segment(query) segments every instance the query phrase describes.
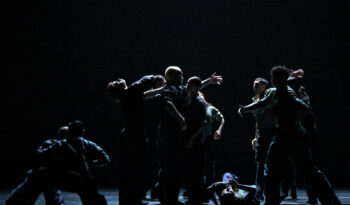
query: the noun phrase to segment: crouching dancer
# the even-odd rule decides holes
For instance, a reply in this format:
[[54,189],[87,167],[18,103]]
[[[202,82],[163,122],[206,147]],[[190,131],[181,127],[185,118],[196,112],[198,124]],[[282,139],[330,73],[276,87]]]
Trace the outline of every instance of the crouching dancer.
[[18,204],[28,204],[28,199],[34,204],[40,193],[47,190],[58,189],[78,193],[84,205],[106,205],[107,203],[105,197],[99,193],[90,170],[96,167],[105,166],[110,162],[109,157],[101,147],[90,141],[83,138],[85,132],[81,121],[74,121],[69,124],[68,129],[68,135],[66,139],[58,141],[58,142],[46,148],[39,150],[39,155],[43,161],[46,161],[46,165],[39,168],[28,176],[24,185],[19,188],[15,189],[11,196],[7,201],[7,205]]

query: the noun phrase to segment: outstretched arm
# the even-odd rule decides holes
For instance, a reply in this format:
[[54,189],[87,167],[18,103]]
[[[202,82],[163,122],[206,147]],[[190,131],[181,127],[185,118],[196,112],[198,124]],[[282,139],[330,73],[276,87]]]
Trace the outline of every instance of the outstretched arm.
[[213,74],[208,78],[202,81],[202,87],[201,85],[200,90],[207,86],[211,84],[216,84],[220,85],[221,84],[223,80],[222,76],[220,76],[216,75],[216,72]]
[[239,114],[243,119],[244,117],[246,112],[251,112],[255,111],[259,109],[264,109],[273,105],[276,101],[276,90],[274,89],[272,89],[267,92],[267,93],[261,100],[257,101],[245,106],[241,105],[239,105],[238,115]]
[[164,91],[164,87],[166,86],[161,87],[156,89],[154,89],[148,90],[144,92],[144,99],[149,99],[153,97],[158,94],[162,93]]

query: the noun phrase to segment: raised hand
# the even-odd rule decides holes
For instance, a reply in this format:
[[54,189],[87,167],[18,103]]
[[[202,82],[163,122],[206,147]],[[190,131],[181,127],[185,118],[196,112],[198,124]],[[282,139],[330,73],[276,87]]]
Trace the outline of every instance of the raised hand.
[[217,73],[215,72],[214,72],[209,79],[209,80],[211,84],[215,84],[220,85],[223,81],[223,77],[215,74]]

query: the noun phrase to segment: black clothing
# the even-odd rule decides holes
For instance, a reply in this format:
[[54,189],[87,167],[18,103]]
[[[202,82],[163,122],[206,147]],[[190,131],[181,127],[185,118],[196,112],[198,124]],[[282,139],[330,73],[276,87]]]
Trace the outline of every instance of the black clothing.
[[265,204],[280,204],[280,196],[279,192],[282,172],[281,172],[283,164],[287,161],[289,155],[295,161],[298,167],[302,170],[312,186],[315,190],[320,199],[321,203],[330,204],[337,199],[328,181],[323,173],[317,168],[316,168],[310,152],[308,140],[305,131],[300,122],[303,116],[303,113],[307,113],[309,110],[309,106],[304,103],[301,99],[297,98],[295,92],[289,87],[278,89],[268,97],[261,100],[252,107],[257,108],[263,108],[268,106],[272,106],[274,112],[278,122],[278,127],[277,134],[270,145],[265,166],[265,193],[266,199]]
[[186,143],[199,129],[201,129],[200,133],[197,135],[193,141],[193,145],[191,148],[187,148],[185,154],[186,168],[185,181],[186,186],[187,184],[189,201],[193,204],[201,204],[204,196],[205,191],[205,187],[203,179],[204,159],[204,151],[201,142],[203,135],[203,130],[205,122],[206,112],[205,104],[203,100],[202,101],[198,95],[186,106],[184,113],[187,125],[187,129],[185,132],[185,139]]
[[147,146],[146,153],[146,179],[144,193],[146,196],[147,190],[151,188],[151,196],[155,197],[157,191],[156,186],[159,181],[160,170],[159,151],[159,140],[160,118],[160,106],[156,99],[159,95],[145,101],[146,115],[146,129],[145,133]]
[[256,164],[256,177],[257,194],[261,199],[264,189],[264,167],[266,160],[268,150],[273,138],[276,134],[276,127],[264,128],[260,127],[258,131],[256,138],[255,158]]
[[122,205],[126,205],[141,204],[141,201],[145,185],[145,175],[144,171],[145,167],[146,147],[146,139],[145,135],[146,119],[147,121],[144,104],[144,92],[152,88],[154,81],[154,76],[145,76],[134,83],[126,89],[121,99],[121,101],[125,123],[125,128],[121,131],[118,153],[120,164],[120,176],[119,199],[119,203]]
[[[34,168],[28,171],[25,178],[14,190],[9,198],[10,204],[12,199],[13,200],[20,200],[20,198],[27,201],[28,204],[34,204],[37,198],[36,194],[32,195],[30,193],[26,193],[24,192],[22,196],[20,194],[16,196],[15,197],[16,193],[17,192],[27,186],[28,181],[33,172],[35,173],[41,167],[46,165],[43,161],[38,159],[38,157],[37,156],[36,161]],[[47,205],[64,205],[64,201],[61,195],[61,194],[60,190],[54,189],[43,190],[44,197]],[[37,151],[40,152],[40,150],[47,148],[54,144],[58,142],[58,140],[54,139],[50,139],[43,142],[42,142],[40,146],[38,147]]]
[[59,141],[50,147],[39,150],[38,153],[39,157],[46,161],[48,168],[57,171],[55,172],[64,171],[77,171],[82,174],[90,174],[90,172],[94,167],[109,164],[110,160],[106,152],[99,146],[93,142],[85,139],[82,137],[77,137],[73,138],[69,138]]
[[160,136],[159,142],[161,157],[161,167],[162,171],[160,179],[160,184],[162,188],[162,192],[167,203],[172,204],[176,204],[178,200],[178,196],[180,189],[182,181],[183,172],[184,156],[184,136],[181,130],[179,122],[171,115],[168,112],[165,108],[165,103],[168,101],[172,101],[181,114],[183,114],[186,105],[188,101],[187,98],[187,92],[185,86],[179,86],[167,85],[159,99],[164,106],[162,106]]
[[46,148],[38,149],[38,155],[46,162],[46,167],[40,167],[29,173],[24,182],[19,185],[13,192],[11,196],[7,201],[7,205],[26,203],[24,202],[34,203],[41,192],[46,190],[59,189],[78,193],[79,194],[84,205],[100,204],[102,205],[107,203],[104,196],[98,193],[96,184],[94,183],[91,171],[94,166],[102,166],[109,163],[109,156],[105,153],[103,149],[94,143],[81,137],[76,137],[58,141],[54,144]]

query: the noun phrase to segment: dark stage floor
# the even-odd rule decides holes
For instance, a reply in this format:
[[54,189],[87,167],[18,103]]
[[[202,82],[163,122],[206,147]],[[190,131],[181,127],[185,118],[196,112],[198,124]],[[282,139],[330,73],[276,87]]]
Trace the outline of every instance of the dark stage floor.
[[[102,189],[101,191],[106,197],[109,205],[115,205],[119,204],[118,201],[117,190],[115,189]],[[301,189],[298,189],[298,198],[297,200],[293,200],[288,197],[287,199],[282,202],[282,204],[306,204],[307,198],[306,193],[305,195],[305,190]],[[67,205],[81,205],[80,199],[79,199],[78,195],[73,193],[63,192],[63,196]],[[350,204],[350,189],[336,189],[337,196],[338,196],[343,204]],[[9,190],[3,190],[1,191],[0,192],[0,205],[1,205],[5,204],[5,200],[9,196],[10,192]],[[42,194],[36,204],[37,205],[46,205]],[[153,205],[160,204],[158,201],[146,200],[144,201],[149,203],[149,205]],[[205,205],[209,205],[215,204],[211,202]],[[181,196],[180,201],[185,201]]]

